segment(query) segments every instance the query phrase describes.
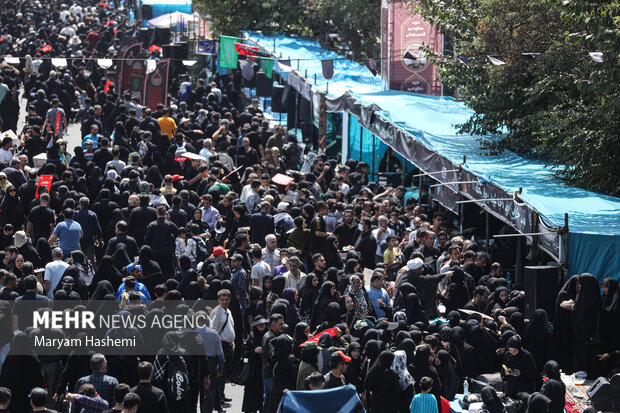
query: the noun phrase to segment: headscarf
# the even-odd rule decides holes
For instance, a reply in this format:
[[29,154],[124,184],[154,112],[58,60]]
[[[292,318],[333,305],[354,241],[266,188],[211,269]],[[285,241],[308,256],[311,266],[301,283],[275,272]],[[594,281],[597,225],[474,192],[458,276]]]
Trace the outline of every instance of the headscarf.
[[540,393],[537,392],[532,394],[528,400],[528,405],[526,413],[549,413],[551,405],[551,401],[552,400]]
[[398,344],[397,349],[398,350],[404,351],[407,357],[407,364],[412,364],[414,360],[414,355],[416,346],[413,340],[409,338],[407,338]]
[[91,285],[93,281],[94,276],[94,272],[90,264],[88,259],[84,253],[80,250],[75,250],[70,253],[74,263],[73,265],[77,268],[80,278],[83,280],[87,287]]
[[[347,293],[352,299],[354,299],[358,306],[359,311],[362,315],[368,311],[368,308],[363,290],[363,286],[362,286],[360,277],[354,274],[350,278],[350,284],[348,288]],[[360,281],[359,285],[359,289],[356,291],[353,283],[354,279]]]
[[376,361],[370,369],[366,378],[365,385],[366,389],[372,391],[376,389],[381,381],[384,379],[386,371],[390,370],[395,357],[394,353],[388,350],[383,350],[379,355]]
[[0,188],[5,192],[6,192],[9,186],[14,186],[9,182],[8,178],[5,172],[0,172],[0,177],[3,177],[8,179],[2,180],[0,180]]
[[601,308],[602,311],[607,313],[616,314],[620,312],[620,290],[618,287],[618,283],[614,278],[606,277],[602,282],[603,285],[608,288],[608,293],[603,296]]
[[482,389],[481,393],[481,397],[483,402],[489,413],[504,413],[505,409],[495,389],[491,386],[487,386]]
[[399,378],[399,382],[401,391],[403,391],[414,384],[414,380],[407,368],[407,356],[404,350],[398,350],[394,352],[394,359],[391,366],[391,370],[397,374]]
[[592,274],[584,273],[579,278],[581,289],[572,314],[571,323],[575,338],[580,342],[586,342],[595,335],[598,323],[601,306],[600,293],[599,286],[597,280]]
[[436,369],[440,378],[442,386],[442,396],[449,400],[453,400],[457,392],[459,385],[459,380],[455,368],[454,362],[450,354],[445,350],[441,350],[437,352],[437,357],[441,363]]
[[97,270],[94,275],[92,280],[91,287],[94,291],[93,285],[96,287],[100,281],[105,280],[109,281],[114,289],[118,288],[122,282],[123,278],[120,271],[114,266],[114,259],[110,256],[105,255],[100,261]]
[[285,321],[289,326],[291,328],[296,328],[297,323],[301,322],[301,317],[299,313],[299,308],[298,308],[294,298],[295,292],[294,288],[286,288],[283,293],[283,299],[287,300],[289,304],[287,308],[287,312],[285,317]]

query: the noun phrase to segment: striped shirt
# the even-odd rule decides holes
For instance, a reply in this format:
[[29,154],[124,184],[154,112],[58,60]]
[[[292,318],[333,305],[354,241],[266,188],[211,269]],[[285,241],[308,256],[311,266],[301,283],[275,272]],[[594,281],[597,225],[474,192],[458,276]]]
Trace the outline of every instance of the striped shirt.
[[435,396],[429,393],[428,394],[420,393],[421,394],[416,394],[411,403],[409,409],[410,413],[435,413],[438,411],[437,402]]

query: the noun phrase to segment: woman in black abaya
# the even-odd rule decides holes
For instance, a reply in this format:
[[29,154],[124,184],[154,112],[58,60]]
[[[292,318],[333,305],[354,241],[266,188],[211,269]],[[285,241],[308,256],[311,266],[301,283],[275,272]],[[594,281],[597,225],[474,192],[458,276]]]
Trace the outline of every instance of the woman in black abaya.
[[152,259],[152,249],[147,245],[143,245],[139,251],[139,255],[138,264],[142,266],[143,277],[147,277],[157,273],[161,273],[161,268],[157,262]]
[[518,393],[532,393],[536,391],[536,385],[538,373],[535,361],[530,353],[522,347],[521,339],[516,335],[508,339],[508,349],[504,356],[503,366],[507,366],[501,370],[501,375],[505,382],[505,393],[512,398],[516,398]]
[[315,329],[323,319],[326,310],[330,303],[337,302],[336,288],[334,283],[330,281],[325,281],[320,288],[318,297],[312,313],[311,322],[311,332]]
[[292,340],[287,334],[283,334],[273,339],[270,343],[272,350],[271,356],[274,363],[273,374],[273,380],[269,392],[267,403],[264,411],[267,413],[274,413],[277,411],[285,389],[294,389],[296,386],[296,382],[298,366],[298,360],[291,354],[292,344]]
[[93,277],[92,282],[90,286],[91,294],[95,290],[99,282],[103,281],[107,281],[111,284],[115,292],[122,282],[122,277],[121,273],[114,265],[114,261],[112,257],[107,255],[102,258],[96,271]]
[[460,382],[456,372],[455,361],[446,350],[439,350],[437,354],[435,365],[442,385],[442,391],[441,395],[449,401],[453,400],[458,390]]
[[500,340],[496,333],[489,330],[482,326],[475,324],[470,329],[467,341],[474,349],[474,358],[480,374],[493,373],[497,372],[499,365],[498,359],[495,351],[500,347]]
[[573,334],[571,326],[572,311],[561,305],[564,301],[575,300],[579,283],[579,275],[574,275],[567,281],[561,289],[556,300],[554,324],[554,345],[557,350],[557,360],[565,374],[571,374],[575,371],[573,368]]
[[573,346],[573,359],[575,371],[586,371],[590,378],[596,377],[596,372],[595,349],[598,337],[596,336],[601,306],[599,287],[597,280],[592,274],[584,273],[579,278],[579,282],[580,288],[576,297],[573,312],[571,318],[571,325],[574,337]]
[[244,388],[244,393],[242,407],[242,412],[256,412],[262,410],[263,400],[263,383],[261,374],[263,353],[261,348],[263,336],[267,331],[267,323],[257,320],[258,324],[251,327],[252,331],[249,336],[244,349],[245,354],[244,357],[248,358],[250,365],[250,377]]
[[335,236],[327,237],[323,244],[322,253],[324,257],[326,262],[327,268],[335,267],[337,269],[343,269],[343,263],[340,254],[338,250],[338,240]]
[[418,347],[414,357],[414,372],[413,376],[415,380],[415,390],[416,394],[421,392],[420,385],[422,377],[428,377],[433,380],[433,384],[431,392],[435,397],[437,401],[437,405],[440,406],[440,397],[443,392],[443,388],[441,380],[436,368],[431,360],[431,349],[428,345],[423,345]]
[[544,373],[548,380],[543,385],[540,391],[543,395],[547,396],[552,401],[550,413],[564,413],[566,388],[561,379],[559,364],[553,360],[549,360],[544,367]]
[[0,386],[6,387],[10,389],[12,394],[10,408],[11,412],[26,412],[31,411],[28,395],[34,387],[45,387],[45,380],[43,374],[42,367],[27,335],[23,333],[20,333],[14,337],[12,346],[4,362],[0,376]]
[[533,356],[539,371],[541,371],[547,361],[553,358],[553,334],[548,319],[547,315],[544,309],[537,309],[534,313],[524,329],[523,340],[523,345]]
[[601,342],[600,345],[601,349],[600,354],[613,352],[615,350],[620,349],[620,290],[617,281],[612,278],[605,278],[601,284],[603,292],[602,302],[598,329]]
[[319,293],[319,282],[318,277],[313,273],[309,273],[305,279],[304,284],[299,292],[300,314],[303,318],[309,321],[312,315],[313,307],[318,297]]
[[428,326],[428,318],[426,312],[422,308],[418,295],[414,293],[409,293],[405,299],[405,311],[407,318],[407,323],[411,325],[417,322],[422,322],[426,326]]
[[395,357],[391,351],[386,350],[381,352],[373,366],[371,367],[365,380],[365,386],[366,390],[369,394],[368,399],[368,410],[370,413],[381,412],[398,412],[398,399],[400,392],[399,376],[391,367]]

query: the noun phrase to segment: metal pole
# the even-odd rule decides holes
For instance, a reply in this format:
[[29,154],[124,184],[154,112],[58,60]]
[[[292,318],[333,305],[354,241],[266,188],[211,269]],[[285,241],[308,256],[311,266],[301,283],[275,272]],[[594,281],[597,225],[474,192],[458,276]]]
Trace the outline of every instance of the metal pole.
[[454,170],[438,171],[431,172],[425,173],[423,173],[412,175],[412,178],[430,175],[440,174],[444,173],[457,172],[460,170],[458,169],[452,169]]
[[448,182],[431,185],[431,187],[436,187],[454,184],[464,184],[477,183],[481,183],[478,181],[457,181],[453,182]]
[[372,181],[375,181],[375,147],[374,136],[373,134],[372,149],[372,172],[371,177],[372,175]]
[[485,210],[485,225],[486,245],[485,250],[488,254],[490,247],[489,249],[489,244],[490,236],[489,238],[490,232],[490,227],[489,229],[490,223],[490,219],[488,211]]
[[363,125],[362,127],[360,123],[360,154],[359,159],[360,163],[362,161],[363,151]]
[[481,202],[494,201],[510,201],[515,199],[513,198],[490,198],[488,199],[471,199],[459,201],[455,202],[458,204],[471,203]]
[[529,236],[550,235],[558,235],[554,232],[537,232],[533,233],[523,233],[505,234],[501,234],[493,235],[493,238],[507,238],[512,237]]
[[419,176],[419,190],[418,205],[421,205],[422,189],[423,180],[423,176]]
[[568,241],[569,233],[569,228],[568,213],[564,213],[564,233],[565,231],[564,238],[563,242],[564,244],[565,252],[564,257],[565,255],[565,260],[564,262],[566,270],[568,270],[569,256],[568,257],[569,251],[569,245]]

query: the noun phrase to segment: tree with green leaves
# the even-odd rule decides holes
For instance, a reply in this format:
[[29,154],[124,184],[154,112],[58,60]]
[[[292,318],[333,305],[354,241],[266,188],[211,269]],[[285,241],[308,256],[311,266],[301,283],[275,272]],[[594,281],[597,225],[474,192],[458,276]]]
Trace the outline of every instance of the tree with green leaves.
[[211,18],[215,35],[235,35],[241,30],[261,31],[264,35],[283,34],[308,36],[320,42],[322,46],[346,55],[356,60],[366,57],[375,57],[379,55],[380,27],[380,0],[309,0],[305,1],[293,0],[280,1],[274,0],[195,0],[194,5]]
[[[441,80],[474,110],[475,114],[460,127],[462,132],[476,134],[503,134],[503,140],[481,140],[483,146],[492,152],[508,149],[523,155],[544,159],[558,177],[571,184],[616,196],[620,195],[620,181],[617,170],[620,159],[620,1],[592,2],[581,0],[422,0],[411,4],[412,8],[439,27],[449,40],[450,47],[440,56],[427,51],[439,69]],[[603,52],[603,63],[593,61],[589,55],[591,51]],[[492,65],[487,58],[490,54],[503,61],[504,65]],[[468,56],[466,65],[457,56]],[[526,57],[521,53],[536,53]]]

